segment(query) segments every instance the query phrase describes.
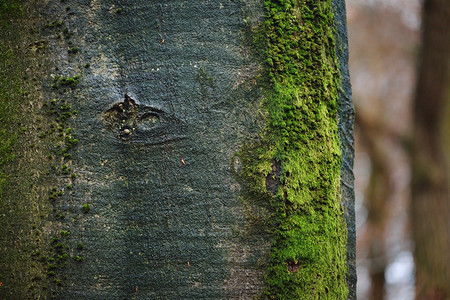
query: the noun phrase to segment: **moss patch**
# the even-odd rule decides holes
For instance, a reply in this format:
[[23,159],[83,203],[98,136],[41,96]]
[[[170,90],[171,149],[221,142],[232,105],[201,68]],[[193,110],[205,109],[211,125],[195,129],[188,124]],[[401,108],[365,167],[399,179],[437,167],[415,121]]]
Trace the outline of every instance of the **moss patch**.
[[[17,137],[17,133],[13,125],[17,120],[15,116],[18,108],[19,102],[24,92],[20,87],[20,72],[16,65],[17,55],[12,48],[2,42],[0,45],[0,200],[3,188],[8,183],[8,178],[6,172],[2,172],[2,167],[10,162],[14,159],[13,147]],[[0,3],[0,34],[5,35],[6,29],[10,27],[12,21],[23,15],[21,4],[16,0],[2,0]]]
[[18,104],[17,104],[16,99],[19,95],[20,89],[18,83],[19,74],[13,66],[15,56],[12,50],[0,44],[0,198],[2,193],[2,188],[7,182],[7,174],[1,171],[1,167],[14,160],[13,146],[17,137],[17,133],[15,129],[11,124],[14,124],[16,121],[15,117]]
[[21,5],[20,4],[21,1],[17,0],[1,0],[0,3],[0,29],[2,28],[6,28],[10,26],[11,26],[12,21],[22,16],[23,14],[23,9]]
[[266,118],[266,124],[258,141],[245,145],[239,154],[242,164],[241,175],[248,185],[245,200],[268,208],[272,213],[270,219],[275,230],[270,263],[266,276],[266,297],[272,299],[343,299],[347,297],[346,272],[346,247],[347,235],[345,222],[340,202],[340,169],[341,155],[338,137],[337,114],[338,88],[340,79],[335,49],[332,1],[308,1],[280,0],[276,1],[265,1],[265,21],[261,32],[257,33],[257,41],[264,40],[265,58],[266,91],[263,101]]

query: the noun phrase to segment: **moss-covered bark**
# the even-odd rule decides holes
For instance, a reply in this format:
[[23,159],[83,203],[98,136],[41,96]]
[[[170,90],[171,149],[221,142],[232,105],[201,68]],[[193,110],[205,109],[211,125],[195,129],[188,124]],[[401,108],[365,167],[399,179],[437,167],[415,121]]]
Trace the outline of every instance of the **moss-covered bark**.
[[263,106],[266,113],[266,125],[258,142],[245,146],[240,155],[243,165],[241,175],[248,179],[250,192],[245,198],[253,203],[269,207],[272,223],[275,228],[270,263],[266,276],[266,297],[273,299],[343,299],[347,297],[346,270],[346,254],[347,232],[340,200],[340,174],[341,152],[338,138],[337,111],[338,92],[340,79],[335,50],[332,1],[287,1],[265,1],[265,20],[259,41],[263,40],[262,46],[266,48],[265,57],[267,83]]
[[[16,138],[16,134],[14,126],[10,126],[15,122],[18,105],[18,100],[20,92],[20,87],[18,83],[20,80],[20,70],[15,63],[18,54],[2,39],[0,46],[0,196],[2,193],[2,188],[7,182],[7,174],[1,168],[14,159],[13,148]],[[6,37],[7,29],[12,26],[11,22],[22,14],[22,10],[17,1],[3,1],[0,5],[0,31],[2,37]]]
[[52,208],[48,200],[48,187],[53,183],[48,174],[47,154],[49,155],[48,141],[42,134],[42,128],[46,123],[46,118],[39,113],[41,104],[41,79],[45,71],[43,55],[44,47],[39,47],[38,33],[32,23],[36,20],[32,8],[36,3],[30,1],[27,6],[20,1],[8,0],[0,2],[0,204],[0,299],[35,299],[47,294],[47,262],[45,258],[49,250],[47,238],[49,221]]

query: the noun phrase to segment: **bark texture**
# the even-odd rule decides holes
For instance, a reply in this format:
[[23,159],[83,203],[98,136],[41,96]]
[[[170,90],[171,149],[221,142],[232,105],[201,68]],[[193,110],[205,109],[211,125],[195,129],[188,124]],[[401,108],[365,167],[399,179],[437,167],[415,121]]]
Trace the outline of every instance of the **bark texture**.
[[[6,152],[16,154],[15,162],[1,162],[6,181],[0,204],[0,297],[24,299],[36,298],[143,299],[248,299],[267,296],[267,275],[274,236],[267,228],[265,207],[248,205],[241,197],[245,188],[238,176],[242,166],[236,155],[248,141],[255,140],[265,124],[261,102],[268,88],[263,83],[265,63],[254,47],[256,40],[252,32],[264,22],[267,10],[261,1],[128,1],[124,0],[88,1],[28,1],[21,3],[11,0],[4,3],[13,14],[2,12],[2,64],[9,67],[2,75],[2,88],[10,91],[9,101],[16,117],[7,126],[18,142]],[[337,214],[341,217],[344,209],[351,238],[347,258],[350,265],[349,289],[354,291],[354,227],[352,185],[352,111],[346,62],[346,34],[343,2],[336,1],[337,22],[329,15],[330,24],[336,24],[338,48],[328,43],[330,54],[339,49],[340,69],[344,71],[342,94],[332,96],[343,101],[338,104],[345,164],[342,205],[337,191],[332,192]],[[332,183],[339,185],[339,160],[336,160],[337,175]],[[336,128],[332,137],[335,146],[339,147]],[[345,260],[345,239],[340,250]],[[341,281],[345,284],[345,268]]]

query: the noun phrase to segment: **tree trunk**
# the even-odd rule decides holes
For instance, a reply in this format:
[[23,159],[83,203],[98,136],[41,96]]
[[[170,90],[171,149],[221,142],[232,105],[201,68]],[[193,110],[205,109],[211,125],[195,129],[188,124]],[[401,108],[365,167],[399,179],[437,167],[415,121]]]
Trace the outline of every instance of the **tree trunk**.
[[9,70],[2,73],[2,83],[8,81],[11,97],[1,99],[10,103],[16,116],[7,127],[17,138],[14,163],[5,162],[1,170],[9,178],[1,199],[0,296],[17,298],[162,299],[211,299],[290,298],[355,298],[352,123],[353,117],[348,79],[344,1],[280,1],[163,1],[29,1],[20,6],[9,0],[1,10],[17,11],[18,18],[2,12],[2,51],[12,54],[1,58]]
[[413,159],[413,182],[412,220],[415,243],[416,276],[417,286],[417,299],[448,299],[450,295],[450,255],[448,249],[450,249],[450,189],[450,90],[450,35],[448,30],[450,17],[450,2],[442,0],[428,0],[424,2],[423,35],[423,46],[414,114],[415,120]]
[[390,172],[386,152],[387,147],[382,147],[382,136],[380,136],[379,128],[374,129],[369,126],[362,119],[356,121],[361,131],[361,141],[365,146],[371,158],[372,165],[370,176],[370,181],[367,190],[367,206],[368,208],[367,225],[368,236],[370,236],[368,257],[370,262],[369,271],[371,285],[370,294],[370,299],[376,300],[385,298],[385,271],[388,259],[387,258],[385,240],[386,223],[388,219],[387,206],[389,197],[393,190],[389,178]]

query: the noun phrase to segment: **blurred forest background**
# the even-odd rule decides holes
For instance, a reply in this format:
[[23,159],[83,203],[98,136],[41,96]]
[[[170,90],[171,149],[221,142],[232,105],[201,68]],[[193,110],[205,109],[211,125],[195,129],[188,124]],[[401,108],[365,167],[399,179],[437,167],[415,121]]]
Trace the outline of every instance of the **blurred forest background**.
[[[412,195],[410,185],[413,177],[411,163],[412,142],[415,134],[413,129],[414,107],[421,49],[422,0],[347,0],[350,59],[350,70],[356,115],[355,134],[356,145],[355,172],[357,247],[358,299],[414,299],[416,278],[415,273],[413,232],[409,217]],[[420,295],[418,299],[449,299],[444,296],[433,295],[424,297]],[[450,32],[450,20],[444,20],[440,26]],[[445,34],[439,38],[450,45],[449,35]],[[448,188],[443,203],[448,207]],[[446,235],[448,244],[448,228],[440,233]],[[445,253],[450,251],[446,248],[437,250]],[[443,67],[445,75],[447,67]]]
[[410,175],[409,157],[406,141],[411,136],[412,126],[412,106],[416,80],[417,60],[420,38],[421,12],[421,0],[348,0],[347,4],[350,59],[350,70],[354,102],[356,111],[355,138],[355,196],[356,202],[358,299],[382,299],[384,293],[386,299],[414,299],[414,264],[408,210],[410,199]]

